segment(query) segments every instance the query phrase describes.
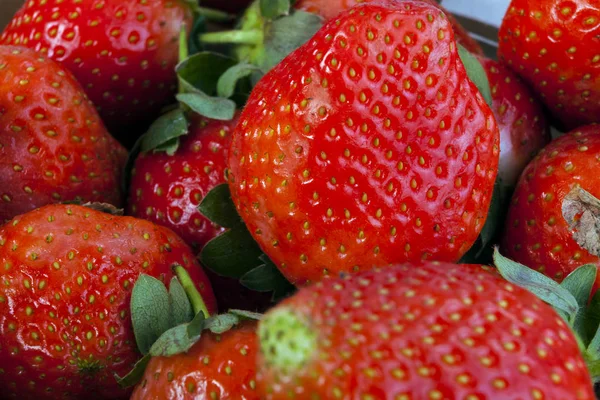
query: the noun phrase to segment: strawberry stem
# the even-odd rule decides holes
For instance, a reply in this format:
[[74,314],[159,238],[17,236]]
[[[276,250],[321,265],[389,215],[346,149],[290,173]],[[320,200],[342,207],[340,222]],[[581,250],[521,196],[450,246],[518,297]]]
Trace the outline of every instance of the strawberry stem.
[[236,16],[232,14],[229,14],[225,12],[209,8],[203,7],[197,7],[196,10],[198,14],[204,16],[207,20],[215,22],[227,22],[235,20]]
[[264,39],[264,35],[263,31],[257,29],[255,30],[234,30],[217,32],[213,32],[202,34],[199,38],[201,42],[211,44],[231,44],[254,45],[259,45],[263,43]]
[[210,315],[201,295],[194,284],[187,272],[182,266],[178,265],[174,267],[174,271],[176,275],[184,289],[192,305],[193,310],[195,316],[200,312],[204,313],[205,318],[209,318]]

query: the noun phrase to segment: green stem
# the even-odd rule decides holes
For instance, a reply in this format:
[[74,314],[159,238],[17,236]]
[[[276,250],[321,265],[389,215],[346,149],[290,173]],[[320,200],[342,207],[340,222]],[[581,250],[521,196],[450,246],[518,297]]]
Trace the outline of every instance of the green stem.
[[202,311],[205,317],[209,319],[210,315],[201,295],[194,284],[189,275],[187,271],[181,266],[178,265],[174,267],[175,273],[184,289],[192,305],[193,310],[195,315]]
[[228,13],[213,9],[204,7],[199,7],[195,10],[199,13],[197,14],[204,16],[207,20],[215,22],[227,22],[235,20],[236,16]]
[[229,31],[213,32],[203,34],[199,36],[200,42],[214,44],[232,44],[255,45],[260,45],[264,40],[264,35],[263,31],[257,29],[255,30],[233,30]]
[[[182,24],[180,32],[179,43],[179,61],[180,63],[187,59],[189,55],[189,47],[188,42],[186,25]],[[185,90],[180,79],[178,79],[179,82],[178,93],[185,93]]]

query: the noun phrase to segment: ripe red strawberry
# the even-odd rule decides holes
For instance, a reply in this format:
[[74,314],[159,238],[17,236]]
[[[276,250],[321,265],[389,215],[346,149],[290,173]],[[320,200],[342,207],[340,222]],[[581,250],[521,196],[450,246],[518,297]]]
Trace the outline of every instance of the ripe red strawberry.
[[187,353],[169,357],[156,357],[152,358],[145,370],[144,376],[132,395],[131,400],[160,399],[177,399],[182,400],[191,399],[250,400],[259,400],[256,390],[256,368],[255,359],[257,352],[256,322],[246,322],[220,335],[208,332],[204,333],[199,341]]
[[182,22],[189,28],[192,24],[192,9],[185,1],[161,0],[126,1],[118,0],[81,0],[77,1],[27,1],[17,13],[0,37],[0,43],[24,45],[60,62],[75,75],[94,104],[99,108],[101,116],[111,132],[127,143],[134,139],[132,133],[142,131],[163,106],[171,102],[177,83],[174,68],[178,61],[178,41]]
[[572,129],[591,123],[600,121],[600,89],[598,85],[600,58],[597,47],[600,30],[600,4],[595,0],[582,0],[574,2],[567,2],[560,0],[541,1],[527,0],[512,0],[500,30],[499,57],[526,81],[542,99],[565,128]]
[[[295,8],[301,10],[317,14],[327,20],[333,19],[342,12],[358,4],[367,3],[373,0],[299,0],[294,5]],[[452,25],[457,42],[461,44],[470,51],[477,54],[483,54],[483,50],[479,45],[469,34],[456,19],[435,0],[422,0],[438,7],[445,12],[448,19]]]
[[106,130],[96,111],[90,103],[73,76],[56,63],[41,57],[31,50],[12,46],[0,46],[0,225],[15,216],[47,204],[72,200],[108,202],[120,207],[122,200],[120,186],[121,172],[127,155],[126,151]]
[[421,266],[409,265],[322,282],[303,290],[268,313],[259,326],[260,350],[258,369],[259,393],[265,400],[288,399],[291,393],[301,398],[425,399],[594,399],[591,380],[576,340],[566,323],[554,310],[529,292],[483,270],[481,266],[428,263]]
[[480,61],[486,70],[490,84],[493,102],[492,106],[500,131],[500,147],[501,151],[499,167],[499,176],[505,185],[513,187],[516,183],[521,173],[530,161],[551,139],[549,128],[542,108],[529,88],[515,75],[503,65],[495,61],[481,57]]
[[578,185],[596,197],[600,196],[600,181],[596,172],[600,150],[600,126],[589,126],[577,130],[559,138],[546,147],[525,169],[516,188],[505,226],[502,245],[503,253],[510,258],[560,281],[578,266],[589,263],[600,266],[600,259],[578,245],[572,236],[572,232],[562,214],[562,206],[565,196]]
[[357,6],[324,26],[311,41],[294,52],[262,79],[251,94],[234,134],[230,158],[230,183],[233,200],[250,231],[265,253],[292,283],[300,285],[329,275],[386,265],[407,260],[433,259],[456,261],[471,247],[483,226],[489,206],[497,171],[499,134],[493,114],[474,85],[469,79],[457,52],[451,27],[439,9],[426,3],[405,1],[400,9],[392,2],[386,1]]
[[200,249],[210,240],[223,232],[222,228],[214,225],[198,211],[198,207],[205,195],[217,185],[225,182],[226,161],[231,140],[231,132],[237,123],[237,118],[230,121],[209,120],[196,115],[192,120],[189,134],[183,137],[176,153],[172,157],[164,152],[156,152],[142,153],[136,161],[131,180],[128,213],[133,216],[146,219],[170,228],[195,249]]
[[0,383],[3,398],[67,399],[88,398],[109,399],[126,398],[128,392],[119,388],[113,374],[125,375],[139,357],[131,325],[129,303],[132,288],[141,272],[168,282],[173,275],[173,265],[182,265],[198,286],[209,312],[216,312],[216,306],[211,286],[190,249],[172,232],[149,222],[128,217],[115,216],[79,206],[50,205],[16,218],[0,229],[0,277],[3,283],[0,287]]

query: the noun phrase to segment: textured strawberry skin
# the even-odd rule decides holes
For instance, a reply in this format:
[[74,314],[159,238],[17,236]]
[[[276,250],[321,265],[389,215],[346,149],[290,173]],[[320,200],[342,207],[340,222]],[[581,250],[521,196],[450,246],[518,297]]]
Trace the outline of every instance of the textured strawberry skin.
[[149,222],[128,217],[118,217],[78,206],[50,205],[16,218],[0,229],[0,278],[4,283],[0,288],[0,384],[5,398],[71,399],[88,397],[102,399],[127,398],[128,391],[119,388],[113,374],[124,376],[140,356],[137,350],[131,324],[129,302],[131,291],[140,273],[151,275],[168,283],[173,276],[172,266],[183,265],[197,285],[210,312],[217,310],[210,284],[190,249],[172,232]]
[[[367,3],[374,0],[300,0],[295,3],[294,7],[297,9],[317,14],[327,20],[333,19],[342,12],[349,9],[358,4]],[[421,0],[436,6],[444,11],[453,28],[455,37],[458,43],[462,44],[466,49],[476,54],[483,54],[483,50],[479,45],[453,16],[434,0]],[[396,0],[398,3],[403,0]]]
[[507,68],[498,62],[481,57],[480,61],[486,70],[491,89],[493,102],[492,107],[500,132],[500,147],[501,151],[499,167],[499,176],[505,185],[512,186],[516,184],[521,173],[534,156],[546,145],[550,142],[550,130],[542,107],[532,92],[520,79]]
[[120,186],[121,173],[128,153],[107,131],[95,110],[72,75],[55,62],[42,58],[33,51],[22,47],[0,46],[0,224],[18,215],[47,204],[74,200],[108,202],[120,207],[123,201]]
[[246,322],[238,327],[219,335],[208,332],[204,332],[199,342],[194,345],[187,353],[171,357],[156,357],[152,359],[146,369],[144,376],[132,395],[131,400],[160,399],[174,399],[183,400],[206,399],[237,400],[259,400],[256,388],[256,365],[255,361],[258,351],[255,322]]
[[231,133],[237,122],[237,118],[231,121],[219,121],[195,118],[192,123],[189,134],[181,138],[181,145],[172,157],[164,153],[143,153],[138,157],[132,175],[129,199],[129,215],[146,219],[170,228],[195,249],[201,249],[205,244],[224,230],[214,225],[198,211],[198,206],[208,192],[219,184],[226,182],[225,176],[226,162],[231,141]]
[[[579,246],[572,236],[572,232],[562,214],[562,203],[564,198],[577,184],[595,196],[600,196],[600,183],[597,172],[598,160],[600,156],[600,128],[596,126],[588,126],[574,131],[552,142],[529,164],[523,173],[515,191],[505,225],[505,232],[503,236],[502,249],[506,256],[560,281],[579,266],[590,263],[600,266],[600,259]],[[597,279],[596,289],[600,283]]]
[[[192,11],[180,0],[137,0],[133,1],[111,0],[82,0],[78,1],[28,1],[16,14],[0,37],[0,43],[24,45],[60,62],[75,75],[94,104],[99,108],[101,116],[113,134],[121,136],[130,135],[137,125],[144,125],[159,112],[162,106],[171,102],[177,84],[174,68],[178,61],[178,41],[180,29],[183,22],[190,28],[192,23]],[[132,139],[123,137],[124,142]]]
[[357,7],[324,26],[311,41],[290,55],[259,82],[250,97],[234,133],[230,157],[230,182],[233,200],[255,239],[291,282],[300,284],[321,279],[324,275],[425,258],[456,262],[471,246],[484,224],[497,171],[499,134],[492,112],[467,76],[456,50],[451,27],[438,8],[424,3],[406,1],[400,10],[392,2],[372,3]]
[[600,121],[600,93],[598,67],[600,63],[600,56],[597,51],[600,32],[600,6],[596,0],[581,0],[569,2],[554,0],[550,1],[512,0],[500,29],[499,52],[500,59],[507,64],[529,84],[567,129],[572,129],[591,123]]
[[551,308],[526,290],[514,286],[477,266],[428,263],[422,266],[408,265],[325,281],[303,290],[277,307],[290,310],[316,334],[315,358],[290,374],[265,363],[264,355],[270,348],[262,348],[259,357],[258,372],[259,392],[265,400],[288,399],[291,392],[300,398],[345,399],[369,398],[378,399],[577,399],[594,399],[591,380],[575,339],[568,326]]

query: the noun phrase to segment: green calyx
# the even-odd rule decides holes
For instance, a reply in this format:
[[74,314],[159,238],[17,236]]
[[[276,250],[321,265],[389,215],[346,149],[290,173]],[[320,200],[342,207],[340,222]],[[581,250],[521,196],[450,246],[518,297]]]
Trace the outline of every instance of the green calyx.
[[302,319],[291,309],[287,307],[280,307],[265,316],[259,327],[258,333],[260,342],[260,347],[265,361],[269,367],[275,368],[285,374],[291,373],[308,365],[314,358],[317,353],[317,334],[306,321]]
[[458,52],[469,78],[476,86],[489,106],[492,107],[492,98],[490,86],[487,73],[481,63],[476,56],[471,53],[461,45],[457,43]]

